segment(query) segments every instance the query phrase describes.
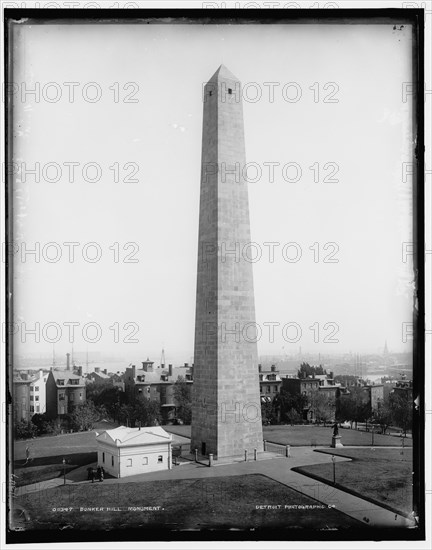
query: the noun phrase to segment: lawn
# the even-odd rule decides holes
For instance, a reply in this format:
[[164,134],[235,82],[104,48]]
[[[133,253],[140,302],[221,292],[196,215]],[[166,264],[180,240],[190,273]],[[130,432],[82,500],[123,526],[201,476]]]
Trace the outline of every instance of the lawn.
[[[387,449],[382,447],[378,448],[332,449],[318,452],[351,458],[352,462],[341,462],[336,464],[336,486],[341,489],[377,503],[398,513],[409,514],[413,510],[412,497],[412,449],[405,449],[403,453],[398,449]],[[294,468],[295,471],[322,481],[333,483],[333,466],[331,460],[326,463]]]
[[[310,425],[297,426],[281,425],[263,426],[263,435],[264,439],[270,442],[286,445],[299,446],[330,446],[333,431],[331,427],[316,426]],[[372,442],[372,433],[362,431],[341,428],[339,431],[344,445],[352,445],[369,446]],[[402,442],[400,437],[386,435],[374,434],[374,446],[401,446]],[[164,429],[172,433],[191,438],[191,426],[182,426],[164,426]],[[404,444],[407,446],[412,446],[412,439],[406,438]]]
[[28,445],[30,452],[30,457],[48,457],[52,455],[68,455],[84,449],[89,452],[96,451],[96,438],[94,430],[93,431],[83,432],[53,436],[49,436],[37,438],[27,441],[15,441],[13,446],[14,460],[25,460],[26,456],[26,446]]
[[[260,474],[198,479],[167,480],[116,484],[94,484],[66,485],[16,498],[16,504],[27,510],[31,518],[26,529],[61,529],[65,528],[94,530],[100,527],[111,529],[165,526],[169,529],[235,528],[244,529],[264,527],[277,527],[312,529],[347,529],[364,525],[346,515]],[[274,505],[273,509],[256,508]]]
[[[276,425],[263,427],[263,436],[266,441],[287,445],[286,444],[294,446],[330,446],[332,438],[333,429],[330,427],[307,425],[301,426],[288,426]],[[369,446],[372,444],[372,433],[350,429],[345,429],[339,428],[339,434],[341,437],[341,441],[344,445]],[[402,441],[401,437],[377,434],[374,434],[374,446],[402,446]],[[412,439],[405,438],[404,446],[412,446]]]
[[16,487],[44,481],[58,477],[63,474],[63,457],[65,460],[65,470],[66,474],[76,468],[97,461],[97,452],[87,452],[83,453],[64,454],[53,456],[44,456],[34,458],[27,463],[23,460],[18,460],[14,462],[14,473],[16,477]]

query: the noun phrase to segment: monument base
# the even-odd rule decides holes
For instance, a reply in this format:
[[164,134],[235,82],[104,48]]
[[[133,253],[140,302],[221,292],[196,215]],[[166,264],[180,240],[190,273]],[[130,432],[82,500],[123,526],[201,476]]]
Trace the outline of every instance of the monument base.
[[332,436],[332,442],[331,446],[332,448],[343,447],[343,445],[341,442],[341,436],[337,435],[339,436]]

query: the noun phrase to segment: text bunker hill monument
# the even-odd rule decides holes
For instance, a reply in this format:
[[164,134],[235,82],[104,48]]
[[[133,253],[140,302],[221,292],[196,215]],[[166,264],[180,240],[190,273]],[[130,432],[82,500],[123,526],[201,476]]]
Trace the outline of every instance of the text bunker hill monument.
[[198,264],[195,336],[191,450],[196,449],[203,455],[213,454],[217,458],[239,455],[263,448],[257,350],[255,331],[255,314],[252,263],[238,253],[250,244],[249,208],[247,183],[242,174],[245,163],[245,151],[243,117],[240,81],[222,65],[204,87],[204,94]]

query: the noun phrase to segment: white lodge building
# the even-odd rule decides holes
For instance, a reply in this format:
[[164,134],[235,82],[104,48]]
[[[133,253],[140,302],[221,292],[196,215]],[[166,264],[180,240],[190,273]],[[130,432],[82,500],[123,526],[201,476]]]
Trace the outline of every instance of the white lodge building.
[[138,428],[132,428],[121,426],[114,429],[105,431],[97,436],[98,465],[102,466],[107,473],[119,478],[155,471],[171,469],[171,452],[172,436],[159,426]]

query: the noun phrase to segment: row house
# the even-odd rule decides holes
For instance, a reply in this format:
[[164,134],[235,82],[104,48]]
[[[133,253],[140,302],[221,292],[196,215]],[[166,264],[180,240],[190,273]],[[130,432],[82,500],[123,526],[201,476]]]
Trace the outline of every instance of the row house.
[[262,403],[269,402],[273,401],[274,397],[279,393],[282,384],[282,380],[280,377],[279,372],[273,363],[268,371],[264,369],[260,363],[258,366],[259,377],[260,391],[260,398]]
[[13,399],[13,415],[15,423],[24,420],[25,421],[29,421],[31,417],[30,414],[30,386],[32,379],[27,373],[19,372],[14,372],[13,381],[13,389],[12,393]]
[[30,382],[30,393],[29,398],[30,402],[29,405],[30,415],[37,414],[42,414],[46,413],[46,383],[50,372],[45,372],[42,370],[40,370],[36,377]]
[[94,383],[98,385],[112,385],[112,377],[108,374],[107,369],[100,370],[100,367],[95,367],[94,372],[90,373],[86,375],[86,383]]
[[[362,383],[362,384],[355,386],[360,389],[361,400],[364,405],[368,405],[371,414],[378,411],[385,401],[386,400],[385,395],[386,397],[385,389],[383,384],[368,384]],[[353,390],[351,387],[346,389],[346,391],[341,394],[341,399],[348,398],[351,394]]]
[[310,421],[315,421],[315,413],[313,405],[314,397],[317,393],[321,393],[327,396],[328,402],[336,407],[336,400],[341,394],[345,392],[345,388],[340,384],[335,382],[332,371],[328,374],[313,374],[304,378],[295,378],[287,377],[282,379],[282,388],[288,393],[294,396],[304,396],[308,399],[303,410],[303,420]]
[[148,359],[142,363],[142,368],[138,370],[134,364],[127,368],[124,376],[125,392],[128,399],[138,398],[139,399],[147,399],[159,403],[161,408],[163,421],[166,422],[175,418],[176,410],[176,405],[174,397],[174,383],[181,377],[185,380],[190,392],[193,384],[193,365],[189,366],[187,362],[182,367],[173,367],[170,363],[167,369],[163,364],[155,368],[153,362]]
[[75,367],[74,371],[68,368],[62,370],[53,368],[49,371],[40,370],[35,372],[31,370],[13,371],[13,412],[15,421],[25,420],[29,422],[34,414],[46,414],[51,418],[71,412],[75,406],[85,403],[85,385],[81,376],[82,372],[82,367]]
[[393,388],[393,393],[396,395],[406,398],[406,400],[411,402],[413,397],[413,385],[412,380],[398,380]]
[[85,403],[86,399],[86,392],[85,383],[82,377],[67,369],[59,370],[52,369],[49,374],[46,384],[46,413],[49,418],[55,418],[59,416],[72,413],[75,408]]
[[46,411],[46,383],[49,373],[41,369],[36,372],[29,370],[15,371],[13,375],[13,402],[14,420],[19,421],[23,420],[28,422],[34,414],[44,414]]

